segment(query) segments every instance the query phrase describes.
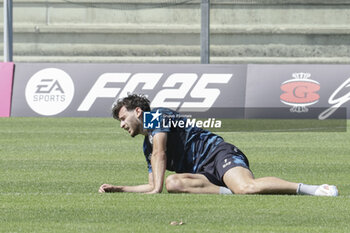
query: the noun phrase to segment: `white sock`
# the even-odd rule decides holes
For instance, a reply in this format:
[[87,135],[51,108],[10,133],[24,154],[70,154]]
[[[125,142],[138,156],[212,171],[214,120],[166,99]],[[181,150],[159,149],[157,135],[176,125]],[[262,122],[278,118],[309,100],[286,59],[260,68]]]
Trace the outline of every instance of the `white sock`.
[[225,187],[220,186],[220,189],[219,194],[233,194],[231,190]]
[[320,186],[318,185],[306,185],[308,184],[299,183],[297,191],[297,194],[302,195],[315,195],[315,193],[317,189]]

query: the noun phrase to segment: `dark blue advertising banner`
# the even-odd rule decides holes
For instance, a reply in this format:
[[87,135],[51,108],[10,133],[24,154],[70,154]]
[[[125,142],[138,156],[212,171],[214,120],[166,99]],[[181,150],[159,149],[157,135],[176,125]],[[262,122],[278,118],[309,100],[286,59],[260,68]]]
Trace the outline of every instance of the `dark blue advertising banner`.
[[[11,116],[46,116],[69,117],[111,117],[110,108],[115,100],[126,96],[130,93],[136,93],[145,95],[151,100],[151,107],[167,107],[182,112],[192,112],[212,114],[230,114],[225,117],[244,117],[245,94],[246,88],[247,65],[177,65],[155,64],[51,64],[38,64],[18,63],[15,69],[12,108]],[[231,107],[241,110],[228,111]],[[219,107],[223,111],[216,111]]]
[[70,117],[111,117],[111,107],[115,100],[126,96],[131,93],[145,95],[151,101],[151,108],[162,107],[173,109],[189,119],[190,123],[206,128],[214,127],[214,131],[298,131],[302,130],[335,131],[346,131],[346,120],[350,115],[350,65],[198,65],[132,64],[36,64],[16,64],[14,80],[11,116],[25,117],[29,116]]

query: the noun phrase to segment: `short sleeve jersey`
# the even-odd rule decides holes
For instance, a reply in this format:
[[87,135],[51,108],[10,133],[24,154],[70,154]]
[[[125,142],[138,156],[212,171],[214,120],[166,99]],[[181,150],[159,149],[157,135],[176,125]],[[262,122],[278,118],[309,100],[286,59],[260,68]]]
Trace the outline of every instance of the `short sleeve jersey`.
[[148,171],[152,172],[151,161],[153,142],[153,138],[157,133],[162,132],[167,133],[166,153],[167,159],[167,170],[174,171],[178,173],[197,173],[201,168],[202,164],[212,156],[212,153],[220,143],[224,141],[223,138],[209,131],[199,128],[187,123],[188,119],[179,115],[180,114],[168,108],[157,108],[152,110],[152,113],[157,111],[161,114],[159,127],[154,129],[148,129],[148,136],[145,136],[143,147],[144,154],[148,165]]

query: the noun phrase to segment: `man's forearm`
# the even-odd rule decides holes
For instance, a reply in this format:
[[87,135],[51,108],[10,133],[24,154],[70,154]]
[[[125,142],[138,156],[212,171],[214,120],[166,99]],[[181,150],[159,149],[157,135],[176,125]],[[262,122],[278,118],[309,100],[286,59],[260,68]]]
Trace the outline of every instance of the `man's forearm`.
[[162,192],[164,180],[165,173],[166,167],[166,155],[164,152],[160,152],[160,153],[153,154],[152,157],[151,164],[152,162],[153,180],[154,186],[152,191],[149,192],[151,193],[158,193]]
[[99,190],[100,193],[109,192],[128,192],[141,193],[145,193],[149,192],[153,190],[153,185],[149,184],[140,185],[132,186],[117,186],[106,184],[105,184],[101,186]]
[[120,192],[127,192],[144,193],[149,192],[153,190],[153,186],[152,186],[149,184],[143,184],[145,185],[129,186],[117,186],[115,187],[119,187]]

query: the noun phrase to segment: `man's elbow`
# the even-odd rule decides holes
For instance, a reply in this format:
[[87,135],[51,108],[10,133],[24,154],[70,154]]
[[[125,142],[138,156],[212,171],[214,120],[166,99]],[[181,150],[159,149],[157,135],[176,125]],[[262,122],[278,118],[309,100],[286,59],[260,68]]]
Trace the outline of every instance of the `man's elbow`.
[[155,188],[154,191],[153,189],[154,193],[162,193],[163,189],[163,187],[159,188]]
[[163,189],[162,185],[161,187],[157,187],[153,184],[150,184],[150,191],[148,192],[153,193],[162,193]]
[[149,194],[158,194],[162,192],[162,188],[160,189],[154,189],[151,191],[147,193]]

